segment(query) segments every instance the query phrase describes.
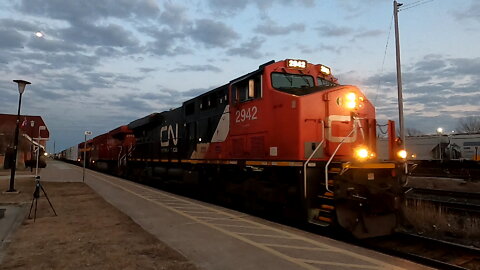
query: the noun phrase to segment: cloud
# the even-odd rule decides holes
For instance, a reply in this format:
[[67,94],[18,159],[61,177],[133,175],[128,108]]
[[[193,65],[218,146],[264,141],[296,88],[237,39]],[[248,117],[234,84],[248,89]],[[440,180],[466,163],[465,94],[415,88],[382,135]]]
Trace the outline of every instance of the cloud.
[[82,48],[76,44],[70,42],[66,42],[62,40],[58,40],[42,38],[31,37],[26,46],[34,50],[38,50],[48,52],[57,52],[55,53],[64,52],[71,52],[84,51],[84,48]]
[[135,1],[127,0],[92,0],[74,1],[52,0],[22,0],[20,3],[20,10],[28,14],[37,15],[68,21],[72,24],[79,24],[91,23],[101,19],[110,17],[122,19],[133,18],[153,18],[159,14],[159,8],[156,2],[152,0],[139,0]]
[[178,30],[182,28],[191,23],[188,17],[186,12],[187,10],[186,8],[178,5],[174,5],[174,4],[170,2],[166,2],[164,5],[164,10],[161,14],[159,18],[159,21],[166,25],[167,25],[172,29]]
[[195,24],[188,32],[191,38],[195,41],[202,43],[205,47],[210,48],[220,47],[220,48],[228,46],[232,41],[238,39],[239,35],[232,29],[222,22],[215,21],[210,19],[200,19],[195,21]]
[[289,25],[285,26],[279,26],[276,22],[269,20],[268,20],[263,23],[259,25],[255,28],[255,31],[262,34],[270,36],[287,35],[291,33],[292,32],[304,32],[305,30],[305,25],[301,23],[293,23]]
[[259,50],[262,45],[265,41],[265,39],[258,37],[254,37],[248,42],[241,43],[239,47],[237,47],[231,48],[227,50],[227,55],[236,56],[240,56],[250,58],[259,58],[263,56],[263,55]]
[[148,27],[143,27],[138,30],[148,35],[155,40],[147,43],[145,47],[147,51],[156,55],[163,56],[170,56],[187,54],[191,53],[191,50],[183,46],[186,36],[184,33],[173,31],[169,29],[163,29],[159,30]]
[[[434,130],[435,126],[442,125],[446,126],[446,122],[451,123],[455,126],[453,118],[467,116],[472,113],[480,111],[480,79],[478,75],[480,71],[480,58],[451,58],[441,55],[428,55],[404,67],[408,71],[403,73],[403,89],[406,121],[416,128],[425,131]],[[397,114],[396,107],[397,97],[395,72],[389,72],[384,74],[379,74],[366,78],[361,84],[369,89],[375,89],[380,86],[376,99],[377,114],[394,118]]]
[[341,26],[337,26],[332,24],[328,25],[329,24],[325,24],[325,25],[318,27],[315,28],[319,33],[321,37],[338,37],[351,35],[354,31],[353,28]]
[[25,41],[26,41],[26,37],[17,31],[15,30],[9,29],[11,30],[5,29],[0,29],[0,48],[5,49],[20,49],[22,48]]
[[38,25],[29,22],[23,21],[7,18],[2,18],[4,19],[0,19],[0,26],[5,29],[14,29],[18,31],[22,31],[35,32],[39,30]]
[[103,46],[124,47],[136,45],[138,42],[132,33],[128,31],[123,27],[117,24],[99,25],[93,25],[89,23],[82,23],[60,30],[61,38],[75,44],[93,46]]
[[[245,0],[241,1],[235,0],[208,0],[208,4],[210,8],[216,13],[222,15],[233,15],[240,12],[244,10],[248,5],[253,4],[257,6],[259,10],[264,11],[269,8],[275,5],[275,4],[284,6],[285,5],[292,5],[292,1],[288,0]],[[294,2],[296,6],[310,7],[314,7],[314,0],[298,0]]]
[[176,68],[169,70],[171,72],[177,72],[196,71],[202,71],[200,72],[206,71],[221,72],[221,69],[215,66],[208,64],[206,65],[182,65]]
[[354,41],[358,39],[377,37],[383,34],[384,32],[380,30],[370,29],[372,30],[367,30],[359,28],[355,29],[351,27],[336,25],[329,23],[323,23],[323,25],[315,28],[321,37],[337,38],[340,37],[351,37],[350,41]]
[[369,38],[381,36],[384,32],[380,30],[366,30],[364,31],[360,31],[359,33],[355,34],[353,38],[356,39],[365,38]]
[[142,67],[137,69],[139,70],[139,71],[143,73],[148,73],[158,70],[155,68]]
[[463,10],[461,11],[456,11],[453,13],[455,18],[460,21],[467,20],[475,20],[479,22],[480,22],[480,2],[476,1],[472,1],[471,5]]

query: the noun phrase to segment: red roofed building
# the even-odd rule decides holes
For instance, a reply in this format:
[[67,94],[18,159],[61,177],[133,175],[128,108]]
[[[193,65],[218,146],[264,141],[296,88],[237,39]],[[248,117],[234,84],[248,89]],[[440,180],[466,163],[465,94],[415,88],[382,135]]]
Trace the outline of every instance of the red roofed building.
[[[37,144],[38,139],[40,134],[40,146],[43,150],[39,151],[43,154],[49,136],[49,132],[47,127],[41,116],[20,115],[20,120],[19,141],[17,157],[17,168],[22,169],[31,164],[35,157],[33,150],[33,146]],[[9,168],[8,160],[9,154],[12,155],[13,146],[17,115],[4,114],[0,114],[0,169]],[[41,126],[45,126],[45,130],[39,130]]]

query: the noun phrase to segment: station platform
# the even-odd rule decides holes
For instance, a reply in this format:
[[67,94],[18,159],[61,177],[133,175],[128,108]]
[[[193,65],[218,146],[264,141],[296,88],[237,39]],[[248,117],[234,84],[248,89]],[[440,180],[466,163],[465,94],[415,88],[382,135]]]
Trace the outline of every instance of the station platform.
[[[85,183],[106,201],[129,217],[146,231],[182,255],[199,269],[223,270],[228,269],[260,269],[265,270],[276,269],[431,269],[403,259],[393,257],[279,224],[271,222],[233,210],[183,197],[119,178],[92,171],[86,170]],[[77,166],[57,161],[49,161],[47,168],[41,170],[40,175],[43,182],[82,182],[82,168]],[[73,201],[69,203],[85,203],[81,201]]]

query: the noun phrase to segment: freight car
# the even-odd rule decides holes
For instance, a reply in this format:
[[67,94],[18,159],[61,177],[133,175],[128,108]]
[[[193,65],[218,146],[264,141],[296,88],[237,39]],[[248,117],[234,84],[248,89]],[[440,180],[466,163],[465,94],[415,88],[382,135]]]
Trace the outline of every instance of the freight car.
[[390,234],[397,224],[397,214],[402,200],[401,183],[403,179],[403,163],[395,161],[377,161],[376,156],[376,131],[375,108],[356,86],[340,85],[327,66],[300,60],[288,59],[280,62],[272,61],[262,65],[258,69],[183,103],[181,107],[160,113],[155,113],[132,122],[128,126],[135,136],[135,147],[126,160],[126,174],[133,179],[146,179],[160,183],[171,183],[182,186],[192,185],[200,192],[256,208],[262,207],[290,215],[299,215],[311,223],[323,226],[341,226],[359,238]]

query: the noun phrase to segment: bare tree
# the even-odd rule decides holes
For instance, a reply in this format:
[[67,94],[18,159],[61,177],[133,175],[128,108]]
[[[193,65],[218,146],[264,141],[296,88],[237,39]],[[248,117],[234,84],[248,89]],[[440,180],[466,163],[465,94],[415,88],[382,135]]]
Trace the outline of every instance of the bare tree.
[[461,118],[458,123],[456,129],[457,132],[462,133],[476,133],[480,132],[480,116],[471,116],[469,117]]

